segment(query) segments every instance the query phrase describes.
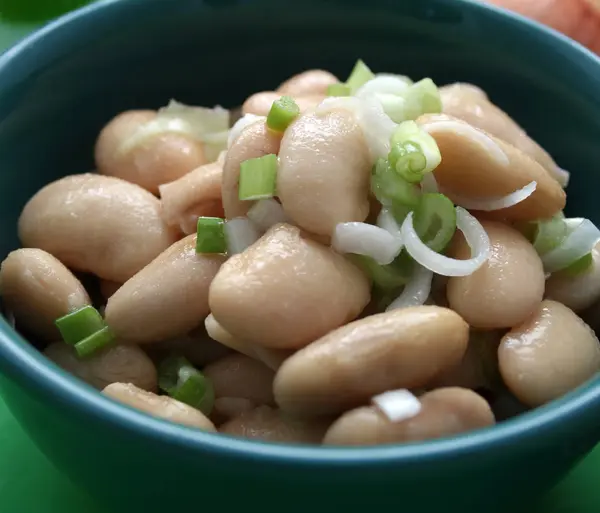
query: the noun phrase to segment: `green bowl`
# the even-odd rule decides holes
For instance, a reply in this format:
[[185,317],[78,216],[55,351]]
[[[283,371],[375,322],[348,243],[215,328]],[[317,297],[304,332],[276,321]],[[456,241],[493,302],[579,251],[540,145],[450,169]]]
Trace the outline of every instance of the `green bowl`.
[[[359,56],[376,70],[405,73],[414,77],[430,76],[439,83],[461,80],[479,84],[553,154],[560,165],[574,172],[568,192],[572,211],[600,223],[598,204],[600,148],[600,61],[566,38],[523,19],[477,3],[445,0],[295,1],[291,4],[271,1],[117,0],[91,5],[48,26],[0,57],[0,256],[17,247],[16,218],[27,199],[44,184],[61,176],[91,170],[93,141],[104,123],[120,110],[163,106],[172,97],[187,103],[239,105],[249,93],[269,89],[293,73],[306,68],[323,67],[344,77]],[[208,434],[160,421],[113,403],[48,362],[0,320],[0,382],[5,400],[27,433],[55,465],[114,512],[145,513],[210,509],[270,512],[351,511],[472,512],[515,511],[553,485],[598,442],[600,435],[600,377],[560,400],[490,429],[455,438],[426,443],[358,449],[313,448],[256,443]]]

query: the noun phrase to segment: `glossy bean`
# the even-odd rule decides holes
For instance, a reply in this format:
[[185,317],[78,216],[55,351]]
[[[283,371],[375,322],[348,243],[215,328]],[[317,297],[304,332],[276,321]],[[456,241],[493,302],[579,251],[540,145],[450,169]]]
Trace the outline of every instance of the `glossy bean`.
[[160,216],[160,201],[147,191],[138,186],[117,178],[91,174],[66,176],[45,186],[30,199],[22,211],[19,221],[19,235],[23,246],[40,248],[52,254],[71,269],[94,274],[100,278],[123,283],[140,270],[174,242],[178,235],[167,227]]
[[369,283],[361,271],[342,256],[325,246],[303,237],[299,229],[289,225],[281,224],[273,227],[256,243],[242,253],[234,256],[225,263],[211,284],[209,299],[212,314],[219,324],[234,337],[250,343],[271,348],[292,349],[303,347],[331,330],[356,318],[369,301]]
[[275,399],[281,409],[292,414],[307,416],[339,413],[365,403],[373,396],[388,390],[403,388],[413,389],[424,386],[435,376],[458,363],[463,356],[467,346],[469,334],[469,327],[460,316],[451,310],[434,306],[421,306],[397,310],[375,315],[350,323],[329,333],[293,355],[284,362],[277,373],[274,384]]
[[[278,100],[284,94],[274,91],[266,91],[253,94],[247,98],[242,107],[242,114],[252,114],[260,116],[266,116],[268,115],[274,101]],[[301,114],[315,107],[324,100],[325,95],[317,94],[312,95],[291,95],[299,107]]]
[[276,92],[285,95],[296,96],[317,95],[326,96],[330,85],[338,83],[339,79],[334,75],[328,71],[317,69],[313,69],[302,72],[291,77],[285,81],[277,88]]
[[183,336],[201,324],[209,312],[208,303],[209,286],[226,257],[219,255],[203,255],[195,253],[196,235],[191,235],[174,244],[128,281],[109,299],[106,309],[106,321],[119,339],[128,343],[150,343]]

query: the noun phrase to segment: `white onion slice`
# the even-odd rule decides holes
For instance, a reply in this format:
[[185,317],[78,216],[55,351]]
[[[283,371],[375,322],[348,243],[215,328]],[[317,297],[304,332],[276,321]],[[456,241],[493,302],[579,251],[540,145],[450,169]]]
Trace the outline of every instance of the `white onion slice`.
[[260,116],[248,113],[236,121],[229,131],[229,134],[227,144],[227,148],[230,148],[235,141],[239,136],[245,128],[259,121],[266,121],[266,116]]
[[420,127],[431,135],[438,133],[456,133],[469,138],[475,142],[497,161],[496,162],[504,166],[509,166],[509,159],[500,146],[497,145],[495,141],[482,131],[475,128],[464,122],[448,120],[438,120],[422,124]]
[[489,237],[480,223],[464,209],[460,207],[456,207],[457,228],[463,232],[465,239],[471,250],[472,259],[464,260],[459,260],[447,257],[432,250],[421,241],[413,226],[413,212],[409,213],[402,225],[401,230],[404,243],[409,254],[423,266],[435,273],[445,276],[467,276],[479,269],[488,258],[490,254],[491,248]]
[[507,195],[499,197],[491,197],[487,198],[483,197],[477,198],[473,198],[458,196],[454,194],[449,194],[454,203],[468,210],[488,211],[494,211],[509,208],[525,200],[535,192],[537,185],[536,181],[532,181],[522,188],[515,191]]
[[378,74],[355,91],[355,96],[362,99],[378,94],[388,94],[399,95],[409,88],[412,83],[410,80],[399,76],[387,74]]
[[430,295],[433,276],[432,272],[424,267],[417,265],[410,279],[399,296],[387,307],[386,311],[415,306],[420,306],[424,304]]
[[574,218],[565,220],[569,229],[569,233],[558,247],[541,256],[545,271],[552,273],[558,271],[567,267],[591,251],[600,240],[600,231],[590,220],[581,218]]
[[276,224],[288,222],[288,219],[280,203],[272,198],[258,200],[247,212],[247,216],[257,227],[263,231],[266,231]]
[[337,251],[341,253],[353,253],[368,256],[372,258],[381,265],[385,265],[391,263],[400,252],[402,248],[402,241],[383,229],[375,226],[360,222],[349,222],[347,223],[340,223],[336,226],[332,241],[332,247]]
[[401,240],[401,228],[394,217],[391,211],[386,208],[382,208],[379,214],[376,222],[377,226],[385,230],[395,237]]
[[421,183],[421,191],[424,193],[439,193],[439,188],[437,182],[432,171],[424,174]]
[[569,182],[570,177],[570,173],[567,171],[563,169],[558,166],[556,166],[554,172],[555,177],[560,184],[563,188],[566,188]]
[[358,121],[362,130],[373,161],[375,161],[379,158],[387,158],[391,147],[390,139],[398,125],[386,114],[380,102],[373,98],[367,98],[360,102]]
[[404,389],[400,389],[383,393],[372,398],[372,403],[384,413],[391,422],[400,422],[414,417],[420,413],[422,407],[420,402],[417,397],[408,390]]
[[256,242],[260,237],[260,233],[254,224],[248,219],[244,217],[239,217],[225,222],[225,231],[229,256],[240,253]]

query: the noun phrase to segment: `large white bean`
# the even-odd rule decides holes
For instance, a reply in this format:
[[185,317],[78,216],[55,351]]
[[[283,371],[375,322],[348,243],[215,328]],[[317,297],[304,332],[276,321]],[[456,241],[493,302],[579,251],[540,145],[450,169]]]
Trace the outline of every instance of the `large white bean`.
[[160,216],[160,201],[147,191],[138,186],[117,178],[91,174],[69,176],[48,184],[34,195],[25,206],[19,220],[19,235],[23,246],[40,248],[52,254],[68,267],[80,271],[92,273],[103,279],[123,283],[141,269],[177,239],[176,233],[167,227]]
[[142,389],[152,392],[157,392],[157,371],[151,359],[138,346],[114,346],[95,353],[89,357],[83,359],[78,357],[73,347],[61,342],[50,344],[43,353],[58,365],[94,387],[100,390],[113,383],[130,383]]
[[375,445],[426,440],[445,437],[490,426],[495,423],[494,415],[485,399],[470,390],[462,388],[441,388],[420,396],[421,410],[415,417],[394,423],[376,407],[361,407],[343,414],[329,429],[324,439],[324,445]]
[[168,225],[180,227],[185,234],[195,233],[198,216],[219,217],[224,217],[221,195],[221,187],[223,168],[219,162],[213,162],[200,167],[186,174],[177,180],[160,185],[159,190],[161,198],[163,218]]
[[456,83],[440,88],[440,95],[442,100],[444,113],[463,120],[478,128],[507,142],[528,155],[544,167],[562,186],[566,185],[564,174],[559,171],[558,167],[550,155],[539,145],[509,116],[502,110],[490,101],[486,94],[480,89],[470,84]]
[[209,286],[225,258],[220,255],[203,255],[195,253],[196,235],[191,235],[174,244],[128,281],[108,300],[105,313],[106,321],[119,339],[128,343],[150,343],[186,335],[190,331],[201,324],[209,312],[208,301]]
[[357,267],[331,249],[303,236],[298,228],[283,223],[273,227],[256,243],[244,252],[229,259],[223,266],[211,284],[209,299],[211,312],[218,323],[235,338],[254,344],[272,348],[289,349],[303,347],[331,330],[356,318],[368,302],[370,293],[368,280]]
[[0,270],[0,284],[4,305],[8,311],[12,312],[16,320],[27,332],[44,340],[55,340],[59,338],[59,333],[54,323],[56,319],[91,303],[88,294],[78,279],[56,258],[43,250],[31,248],[25,248],[12,251],[2,263]]
[[102,130],[98,138],[95,149],[95,161],[99,173],[123,179],[136,184],[153,193],[158,192],[158,186],[177,179],[207,162],[202,143],[184,134],[169,132],[151,135],[147,137],[138,137],[143,129],[156,118],[156,112],[148,109],[143,111],[127,111],[116,116]]
[[[537,309],[544,295],[545,277],[543,267],[539,256],[526,238],[516,230],[504,224],[491,221],[482,221],[482,225],[488,234],[492,246],[489,259],[474,273],[468,276],[450,278],[447,287],[447,296],[450,307],[456,311],[472,326],[478,328],[509,328],[521,323]],[[470,258],[470,249],[462,236],[457,236],[448,252],[452,257],[461,259]]]
[[188,405],[166,396],[159,396],[141,389],[132,384],[118,383],[114,383],[108,386],[102,391],[105,395],[126,405],[144,412],[148,414],[165,420],[211,432],[216,432],[216,428],[213,424],[203,413]]
[[318,419],[302,420],[290,418],[280,411],[266,406],[260,406],[254,410],[244,413],[219,427],[219,433],[256,440],[275,442],[320,444],[329,425],[329,421]]
[[227,153],[223,167],[222,184],[222,198],[224,211],[227,218],[232,219],[240,216],[244,216],[254,203],[253,201],[240,201],[239,196],[239,179],[241,163],[247,160],[262,157],[268,154],[278,154],[280,146],[281,135],[268,129],[264,121],[258,121],[246,127],[233,143]]
[[600,298],[600,243],[592,251],[592,262],[589,268],[580,274],[573,276],[567,272],[563,271],[556,272],[550,276],[546,282],[545,293],[545,298],[557,301],[577,312],[581,312],[596,303]]
[[469,327],[459,315],[449,309],[433,306],[421,306],[392,311],[375,315],[353,322],[335,330],[297,352],[284,362],[277,373],[274,384],[275,400],[282,410],[294,414],[309,416],[340,413],[368,401],[373,396],[391,389],[421,387],[445,369],[457,364],[463,356],[468,343]]
[[[266,116],[268,115],[274,101],[278,100],[283,94],[279,92],[271,91],[262,91],[254,94],[247,98],[242,107],[242,114],[253,114],[259,116]],[[301,113],[305,112],[315,107],[324,100],[325,95],[317,94],[312,95],[292,95],[299,108]]]
[[312,233],[329,236],[333,234],[336,225],[341,222],[364,221],[369,213],[369,183],[372,164],[362,130],[351,112],[341,109],[323,113],[308,113],[300,117],[288,127],[281,142],[277,188],[279,198],[286,213],[294,223]]
[[529,406],[539,406],[562,396],[580,385],[600,371],[600,344],[595,334],[572,310],[557,302],[545,299],[536,312],[523,324],[515,327],[503,337],[498,353],[500,370],[506,385],[517,398]]
[[536,189],[527,199],[511,207],[486,213],[487,217],[517,221],[530,221],[549,218],[565,208],[566,194],[562,188],[539,163],[515,147],[463,121],[444,114],[428,114],[418,118],[417,122],[433,136],[440,150],[442,158],[441,164],[434,171],[435,177],[440,187],[451,199],[456,195],[465,198],[474,198],[497,197],[509,194],[523,187],[532,181],[536,181]]
[[312,69],[300,73],[293,76],[288,79],[279,86],[276,91],[282,95],[298,96],[309,95],[317,95],[326,96],[328,92],[328,86],[339,83],[339,79],[329,71],[317,69]]

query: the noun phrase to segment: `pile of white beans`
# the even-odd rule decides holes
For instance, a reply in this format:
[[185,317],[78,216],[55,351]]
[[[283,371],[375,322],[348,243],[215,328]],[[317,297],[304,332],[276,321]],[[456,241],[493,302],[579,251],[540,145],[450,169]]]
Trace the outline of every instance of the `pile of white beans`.
[[[372,300],[370,279],[351,261],[331,248],[329,239],[337,223],[372,219],[378,214],[368,186],[372,163],[364,135],[350,112],[341,108],[316,116],[315,109],[337,78],[327,71],[311,70],[292,77],[275,91],[255,93],[243,104],[242,113],[266,116],[274,100],[284,94],[294,97],[302,113],[283,134],[270,131],[261,117],[246,126],[217,160],[210,161],[203,143],[183,133],[168,131],[138,138],[139,128],[156,118],[156,111],[129,111],[114,117],[100,133],[94,152],[97,172],[68,176],[45,186],[24,206],[18,225],[23,248],[11,252],[1,265],[0,280],[4,308],[15,316],[17,329],[43,346],[46,357],[112,398],[157,417],[207,431],[276,442],[346,445],[398,443],[443,437],[494,425],[496,404],[511,399],[525,410],[550,402],[576,388],[600,371],[600,344],[584,319],[600,299],[600,247],[594,248],[591,268],[574,278],[557,272],[546,279],[542,263],[531,243],[511,223],[523,218],[544,218],[565,207],[564,177],[550,156],[476,86],[455,84],[440,88],[444,114],[417,119],[420,124],[453,118],[485,132],[500,144],[511,165],[501,165],[462,131],[433,134],[443,159],[434,176],[440,185],[462,197],[503,194],[535,179],[538,187],[528,202],[478,218],[490,238],[491,255],[472,275],[446,278],[436,276],[427,304],[380,313]],[[197,216],[245,217],[253,202],[238,200],[238,185],[241,162],[273,153],[279,156],[277,195],[289,222],[274,225],[244,252],[233,256],[197,254],[195,248]],[[210,416],[158,392],[157,361],[174,352],[185,355],[214,384],[215,402]],[[53,321],[90,303],[100,309],[118,342],[83,360],[63,341]],[[419,400],[413,412],[395,420],[379,405],[386,392],[408,390]],[[471,257],[465,241],[457,235],[446,255],[461,259]],[[101,292],[96,298],[80,281],[82,274],[94,276]]]

